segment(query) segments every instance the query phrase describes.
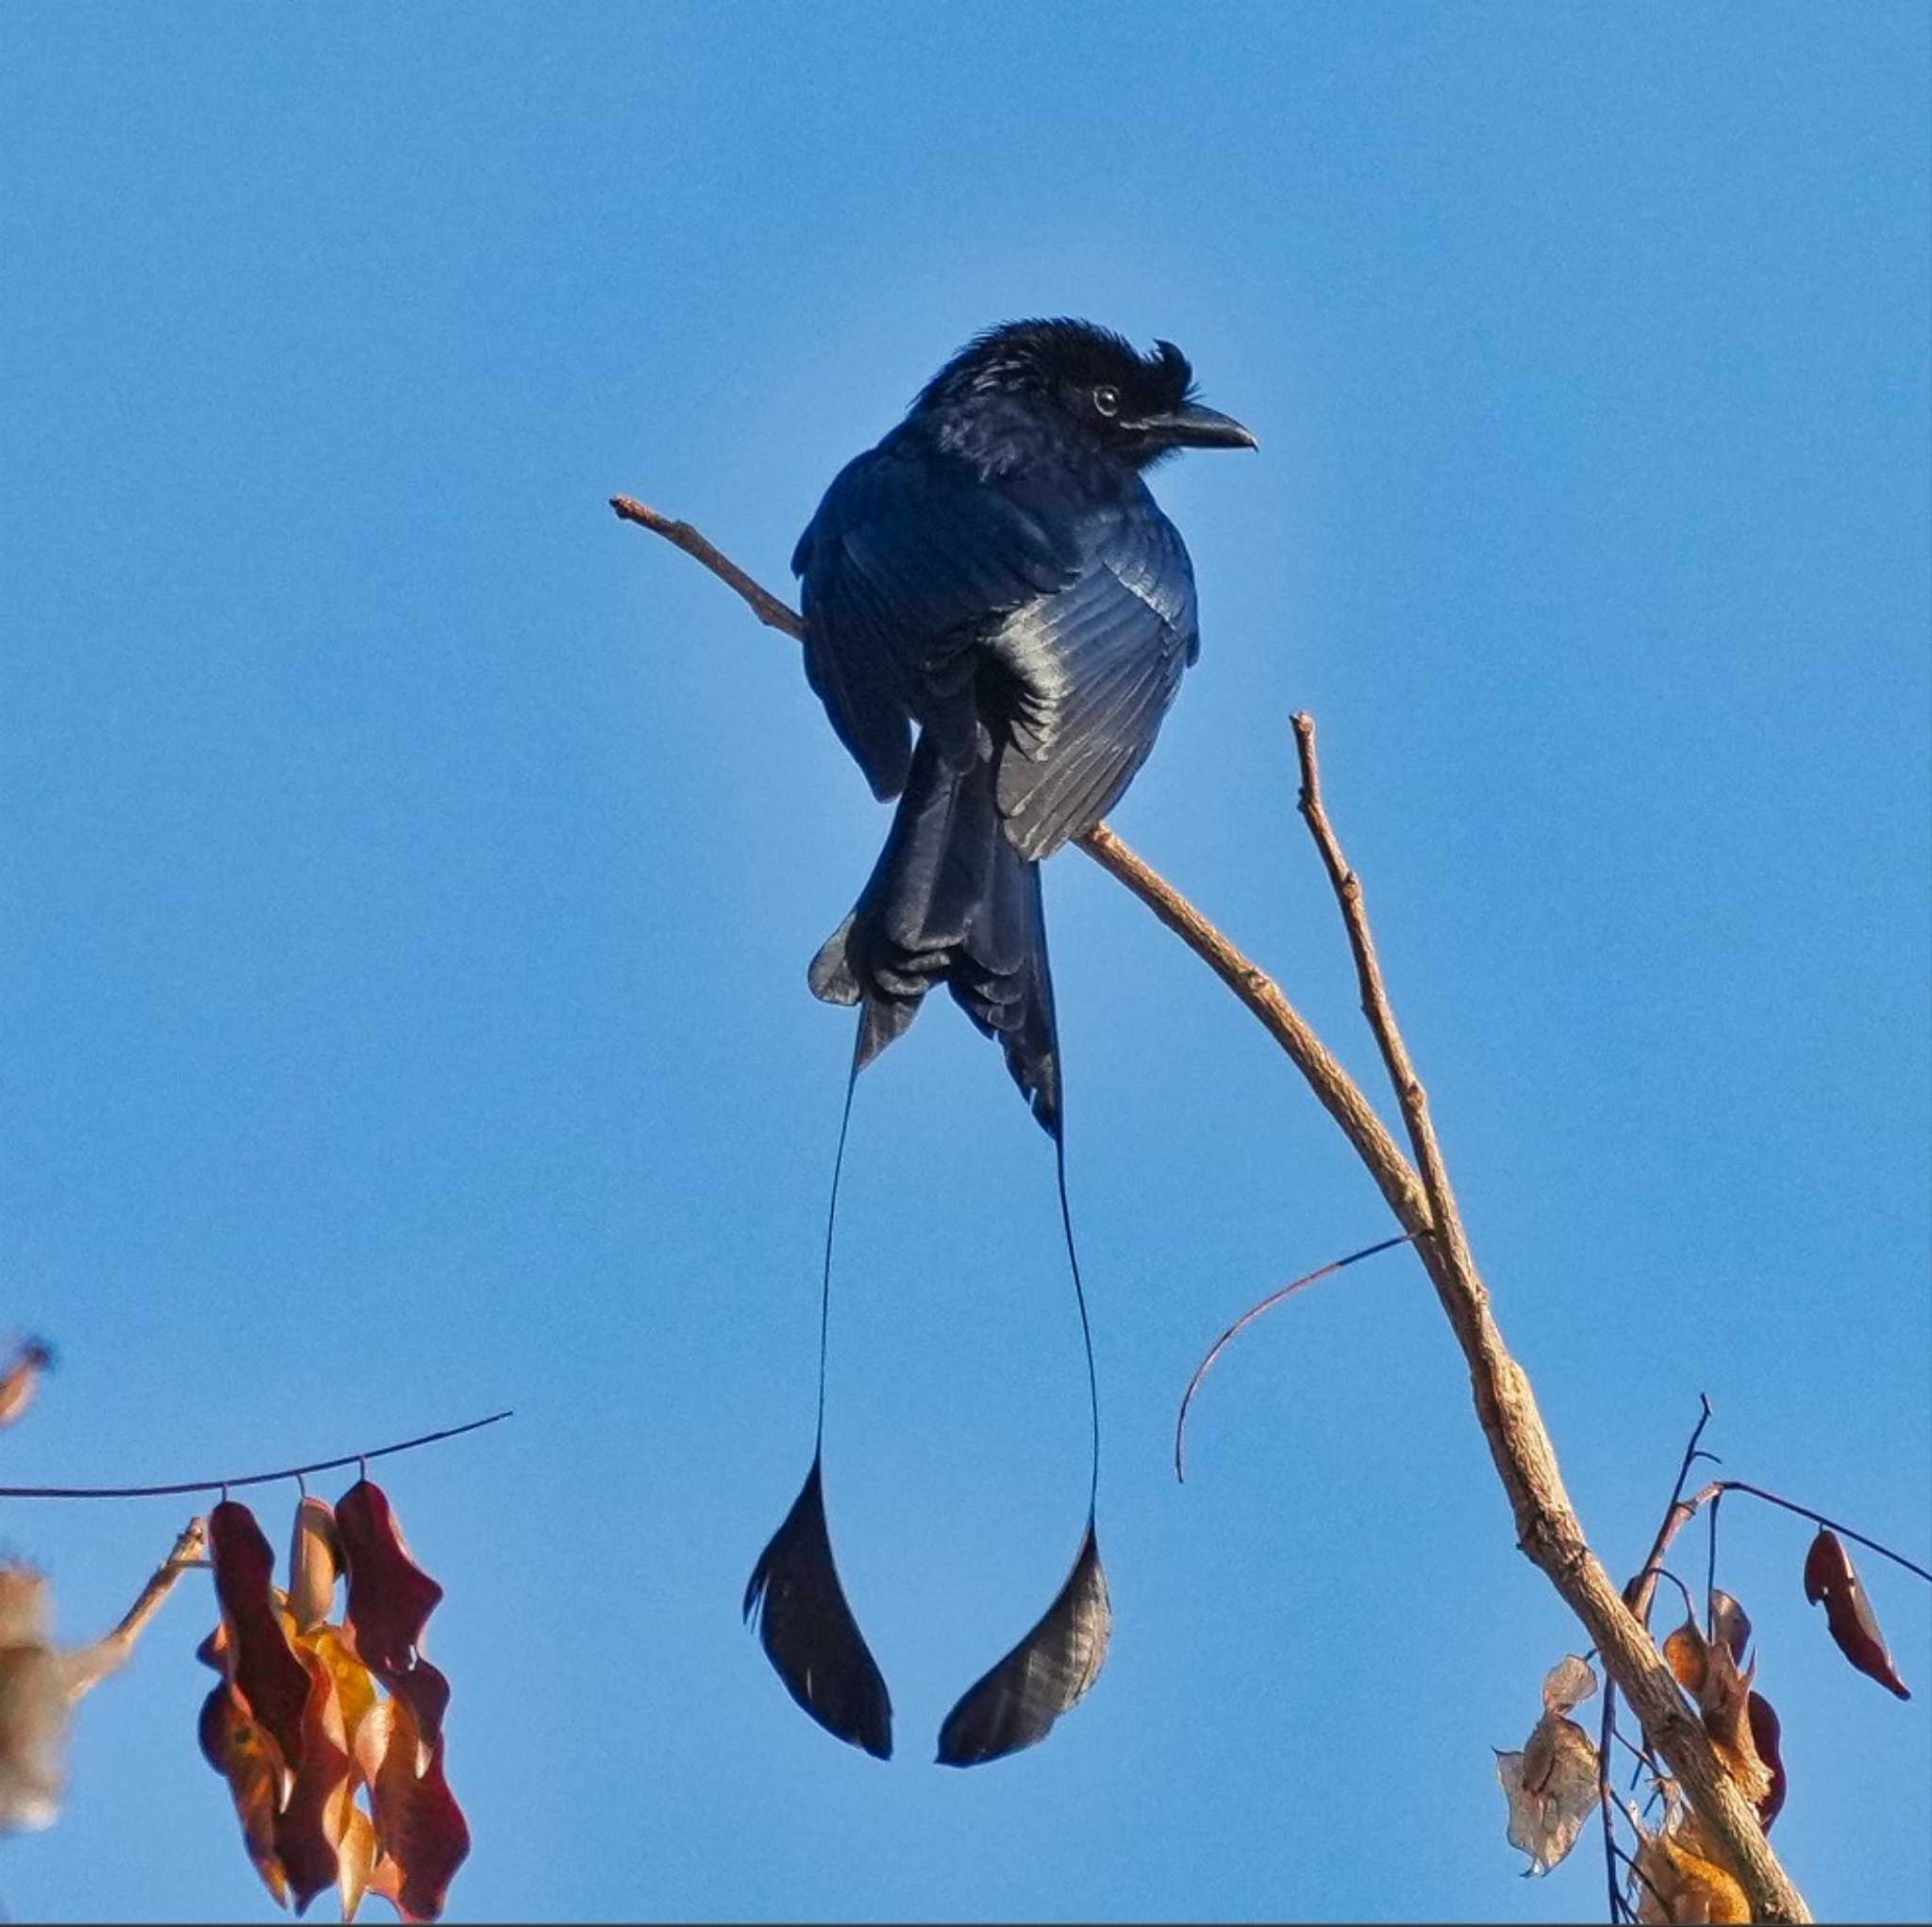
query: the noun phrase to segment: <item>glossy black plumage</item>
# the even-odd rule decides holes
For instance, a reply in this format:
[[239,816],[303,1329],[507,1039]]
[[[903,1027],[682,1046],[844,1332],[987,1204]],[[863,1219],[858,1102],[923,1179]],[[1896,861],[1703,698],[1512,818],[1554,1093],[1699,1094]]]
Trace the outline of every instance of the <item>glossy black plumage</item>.
[[891,1706],[886,1686],[847,1603],[833,1562],[823,1496],[821,1461],[817,1454],[791,1511],[757,1561],[742,1600],[744,1618],[754,1620],[765,1653],[797,1703],[830,1733],[881,1759],[891,1758]]
[[[853,909],[811,961],[808,982],[821,999],[861,1007],[828,1217],[822,1304],[819,1437],[824,1438],[825,1344],[839,1179],[858,1071],[909,1026],[927,992],[943,985],[979,1028],[1001,1044],[1010,1074],[1055,1142],[1062,1219],[1086,1351],[1094,1449],[1085,1536],[1073,1570],[1049,1610],[948,1714],[939,1742],[941,1764],[975,1766],[1038,1743],[1093,1684],[1105,1656],[1112,1618],[1093,1525],[1100,1431],[1091,1344],[1067,1201],[1059,1054],[1040,883],[1040,861],[1101,821],[1144,761],[1198,644],[1192,572],[1184,543],[1148,492],[1141,471],[1180,447],[1254,446],[1244,427],[1192,401],[1190,364],[1168,342],[1144,358],[1118,337],[1081,322],[1009,324],[974,341],[924,389],[905,421],[836,477],[797,545],[808,677],[878,798],[898,800],[887,840]],[[745,1598],[772,1663],[793,1698],[830,1733],[882,1756],[890,1751],[891,1704],[833,1566],[817,1454],[802,1492],[757,1564]]]
[[902,423],[835,478],[792,557],[802,586],[806,671],[836,730],[880,798],[900,798],[892,831],[852,915],[815,957],[809,982],[822,999],[864,1005],[861,1064],[906,1030],[927,991],[943,984],[983,1031],[1001,1041],[1010,1071],[1044,1128],[1058,1136],[1061,1090],[1036,863],[1103,819],[1145,759],[1198,644],[1193,577],[1184,542],[1148,492],[1141,471],[1181,445],[1253,445],[1240,424],[1191,403],[1190,364],[1170,343],[1144,358],[1118,337],[1081,322],[1011,324],[978,338],[932,379]]
[[1060,1594],[1024,1639],[963,1695],[942,1724],[937,1756],[938,1764],[963,1767],[983,1764],[1041,1742],[1060,1717],[1082,1699],[1099,1674],[1112,1629],[1111,1606],[1091,1516],[1080,1552]]

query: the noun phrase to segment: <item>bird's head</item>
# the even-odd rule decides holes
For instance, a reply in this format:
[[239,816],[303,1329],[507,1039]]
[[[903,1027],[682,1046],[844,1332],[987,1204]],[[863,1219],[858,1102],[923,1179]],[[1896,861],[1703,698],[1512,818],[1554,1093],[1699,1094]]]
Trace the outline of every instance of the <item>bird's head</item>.
[[1257,440],[1243,424],[1194,400],[1191,366],[1174,343],[1157,341],[1153,354],[1142,357],[1122,336],[1081,320],[1055,319],[1011,322],[989,330],[969,342],[920,392],[914,412],[948,410],[979,397],[1010,397],[1050,407],[1079,435],[1136,467],[1145,467],[1182,448],[1255,448]]

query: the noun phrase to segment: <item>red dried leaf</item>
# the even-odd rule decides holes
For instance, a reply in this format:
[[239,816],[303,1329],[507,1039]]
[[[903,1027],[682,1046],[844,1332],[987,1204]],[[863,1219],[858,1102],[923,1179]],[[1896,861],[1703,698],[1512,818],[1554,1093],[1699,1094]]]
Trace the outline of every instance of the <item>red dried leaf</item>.
[[1803,1574],[1807,1601],[1824,1604],[1830,1636],[1850,1663],[1902,1699],[1910,1699],[1910,1692],[1899,1676],[1872,1608],[1843,1544],[1832,1531],[1821,1528],[1807,1553]]
[[425,1659],[420,1657],[408,1671],[385,1674],[385,1683],[395,1696],[408,1703],[425,1744],[433,1746],[441,1739],[444,1717],[452,1691],[446,1675]]
[[208,1694],[199,1718],[198,1738],[206,1759],[227,1782],[243,1835],[244,1846],[262,1881],[278,1904],[287,1905],[289,1881],[275,1848],[275,1820],[287,1772],[279,1747],[266,1728],[253,1719],[233,1686],[225,1680]]
[[427,1618],[443,1597],[442,1587],[416,1565],[402,1536],[386,1495],[372,1482],[363,1478],[345,1494],[336,1508],[336,1530],[348,1577],[348,1607],[345,1619],[359,1655],[370,1668],[385,1674],[408,1672]]
[[1781,1722],[1768,1701],[1754,1690],[1749,1696],[1748,1708],[1749,1730],[1756,1753],[1771,1774],[1771,1786],[1758,1803],[1759,1823],[1767,1832],[1784,1805],[1788,1789],[1787,1775],[1781,1760]]
[[285,1806],[275,1822],[274,1845],[287,1873],[298,1916],[316,1896],[339,1884],[341,1846],[349,1827],[355,1790],[343,1716],[329,1664],[315,1653],[299,1646],[297,1652],[313,1683],[304,1720],[301,1761]]
[[381,1855],[369,1887],[390,1897],[406,1921],[435,1921],[441,1915],[452,1878],[470,1851],[470,1831],[444,1776],[444,1741],[425,1747],[412,1709],[405,1699],[391,1700],[389,1741],[371,1787],[375,1831]]
[[225,1670],[228,1680],[244,1697],[249,1713],[274,1736],[284,1760],[293,1769],[300,1765],[305,1713],[311,1690],[311,1677],[291,1648],[275,1602],[273,1586],[274,1553],[248,1507],[229,1500],[215,1506],[209,1514],[208,1536],[215,1587],[226,1636]]

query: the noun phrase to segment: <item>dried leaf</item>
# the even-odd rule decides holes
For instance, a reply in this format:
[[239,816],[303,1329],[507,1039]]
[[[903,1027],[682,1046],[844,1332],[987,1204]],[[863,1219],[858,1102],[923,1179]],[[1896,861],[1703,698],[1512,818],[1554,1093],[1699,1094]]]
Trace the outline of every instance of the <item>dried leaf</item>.
[[312,1689],[306,1708],[300,1766],[275,1830],[275,1848],[286,1872],[298,1916],[318,1894],[339,1885],[341,1845],[348,1830],[355,1792],[345,1725],[329,1664],[306,1644],[298,1644],[296,1652],[311,1677]]
[[216,1595],[222,1613],[225,1644],[222,1655],[227,1679],[244,1697],[247,1712],[275,1737],[281,1759],[292,1769],[300,1764],[305,1712],[311,1689],[311,1677],[293,1652],[273,1596],[274,1553],[250,1510],[239,1502],[224,1501],[208,1514],[208,1536]]
[[1748,1719],[1752,1745],[1770,1776],[1769,1787],[1758,1803],[1759,1823],[1767,1832],[1784,1806],[1788,1790],[1787,1775],[1781,1758],[1781,1722],[1769,1702],[1761,1694],[1752,1691],[1748,1700]]
[[348,1643],[341,1630],[326,1623],[303,1636],[296,1641],[299,1650],[312,1656],[328,1670],[335,1703],[341,1718],[345,1744],[353,1751],[361,1723],[380,1704],[375,1680]]
[[1843,1545],[1834,1532],[1821,1528],[1807,1553],[1803,1574],[1807,1601],[1824,1603],[1829,1634],[1850,1663],[1904,1700],[1911,1695],[1897,1671],[1868,1599]]
[[426,1748],[407,1701],[391,1700],[389,1741],[371,1786],[375,1834],[383,1859],[372,1872],[369,1886],[390,1897],[406,1921],[435,1921],[441,1915],[452,1878],[470,1850],[467,1823],[445,1780],[443,1740]]
[[51,1349],[39,1339],[29,1338],[18,1343],[11,1357],[0,1371],[0,1429],[11,1425],[21,1418],[32,1401],[42,1374],[51,1368],[54,1361]]
[[288,1609],[299,1633],[307,1633],[329,1619],[333,1609],[336,1585],[342,1566],[336,1534],[333,1508],[324,1500],[304,1494],[298,1503],[291,1536]]
[[273,1734],[252,1717],[233,1685],[225,1680],[212,1690],[203,1705],[198,1736],[205,1758],[228,1783],[249,1857],[277,1904],[287,1905],[289,1882],[275,1849],[275,1820],[288,1769]]
[[1663,1649],[1665,1657],[1679,1684],[1694,1696],[1701,1694],[1707,1679],[1708,1649],[1703,1634],[1693,1619],[1688,1617],[1686,1621],[1666,1638]]
[[52,1825],[58,1816],[66,1784],[62,1756],[72,1705],[64,1663],[47,1636],[51,1606],[44,1577],[23,1563],[0,1563],[0,1831],[38,1831]]
[[1752,1624],[1742,1606],[1734,1597],[1720,1589],[1713,1589],[1708,1598],[1713,1638],[1727,1645],[1735,1661],[1741,1667],[1752,1633]]
[[1091,1515],[1072,1572],[1055,1601],[1026,1636],[960,1699],[942,1724],[937,1757],[940,1764],[965,1768],[999,1758],[1043,1741],[1058,1719],[1083,1698],[1100,1673],[1111,1630],[1111,1610]]
[[1542,1696],[1545,1712],[1558,1714],[1568,1713],[1577,1704],[1593,1697],[1599,1689],[1599,1683],[1593,1670],[1583,1657],[1573,1654],[1567,1656],[1549,1671],[1543,1683]]
[[1544,1712],[1522,1752],[1496,1753],[1496,1771],[1509,1805],[1507,1841],[1532,1858],[1524,1875],[1545,1875],[1568,1855],[1598,1797],[1598,1754],[1585,1729],[1555,1709]]
[[409,1553],[386,1495],[372,1481],[359,1480],[337,1504],[334,1524],[348,1579],[348,1608],[344,1619],[362,1661],[379,1673],[408,1670],[428,1617],[443,1597],[443,1588],[416,1564]]
[[353,1922],[369,1885],[376,1852],[376,1840],[373,1821],[360,1808],[352,1804],[339,1857],[339,1888],[342,1921]]
[[1743,1927],[1753,1917],[1740,1884],[1728,1869],[1696,1852],[1670,1827],[1660,1834],[1641,1836],[1637,1857],[1641,1897],[1638,1919],[1646,1923],[1731,1923]]
[[793,1700],[826,1731],[883,1760],[891,1756],[891,1703],[884,1681],[851,1612],[834,1564],[823,1498],[821,1459],[816,1455],[796,1501],[755,1565],[743,1599],[743,1617],[755,1622],[765,1653]]
[[1698,1697],[1704,1725],[1733,1781],[1755,1805],[1761,1805],[1772,1790],[1773,1775],[1758,1754],[1752,1732],[1749,1703],[1756,1666],[1740,1673],[1729,1644],[1722,1641],[1707,1648],[1707,1677]]

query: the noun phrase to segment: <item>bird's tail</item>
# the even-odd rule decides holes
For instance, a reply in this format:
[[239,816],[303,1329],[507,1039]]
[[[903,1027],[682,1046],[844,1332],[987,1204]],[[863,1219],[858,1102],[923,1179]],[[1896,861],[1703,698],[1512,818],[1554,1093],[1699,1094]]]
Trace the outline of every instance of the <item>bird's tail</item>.
[[997,806],[994,765],[983,755],[963,771],[952,769],[922,737],[886,843],[855,908],[814,957],[808,975],[812,991],[824,1001],[862,1006],[857,1062],[862,1067],[909,1027],[926,992],[943,984],[979,1029],[1000,1042],[1010,1073],[1041,1126],[1059,1140],[1061,1095],[1058,1050],[1038,867],[1023,857],[1005,834]]

